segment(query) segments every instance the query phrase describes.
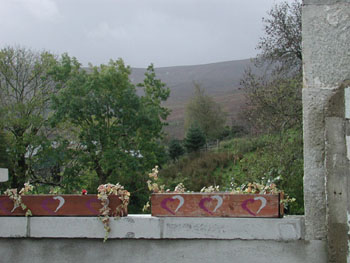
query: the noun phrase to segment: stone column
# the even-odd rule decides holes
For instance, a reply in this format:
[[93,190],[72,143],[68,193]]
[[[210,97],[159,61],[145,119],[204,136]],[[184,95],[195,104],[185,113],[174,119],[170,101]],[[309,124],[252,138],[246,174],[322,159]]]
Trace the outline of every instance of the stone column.
[[304,187],[305,209],[306,240],[328,239],[328,248],[329,262],[350,262],[348,254],[349,209],[348,205],[350,196],[349,177],[349,162],[346,142],[348,121],[345,115],[345,102],[350,99],[345,96],[350,77],[350,0],[304,0],[302,21],[304,86],[303,91],[304,150]]

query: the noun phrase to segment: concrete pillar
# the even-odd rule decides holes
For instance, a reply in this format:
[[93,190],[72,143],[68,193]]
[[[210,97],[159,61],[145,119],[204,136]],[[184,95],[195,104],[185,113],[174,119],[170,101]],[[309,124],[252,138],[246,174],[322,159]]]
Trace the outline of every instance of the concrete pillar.
[[304,0],[302,21],[304,86],[303,91],[304,150],[304,187],[305,209],[306,240],[328,239],[328,262],[350,262],[348,242],[349,220],[349,206],[350,190],[348,177],[350,177],[347,141],[347,130],[348,122],[345,116],[346,111],[345,106],[350,98],[346,98],[345,91],[350,79],[350,0]]

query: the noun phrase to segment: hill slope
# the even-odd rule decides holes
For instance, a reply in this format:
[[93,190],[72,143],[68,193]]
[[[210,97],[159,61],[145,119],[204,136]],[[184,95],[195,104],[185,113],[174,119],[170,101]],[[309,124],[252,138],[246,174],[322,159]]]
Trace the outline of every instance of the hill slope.
[[[213,97],[215,101],[221,104],[229,116],[228,123],[230,124],[232,120],[235,120],[239,111],[245,105],[243,93],[239,89],[239,84],[244,72],[248,67],[252,68],[253,72],[257,72],[257,70],[249,59],[241,60],[189,66],[182,66],[155,68],[157,78],[160,78],[172,90],[169,98],[165,105],[173,111],[168,118],[169,125],[166,130],[171,138],[176,137],[181,139],[184,135],[183,125],[184,123],[184,114],[186,105],[193,93],[193,83],[195,82],[201,85],[205,89],[207,94]],[[145,69],[139,68],[132,68],[131,80],[136,84],[143,81]]]

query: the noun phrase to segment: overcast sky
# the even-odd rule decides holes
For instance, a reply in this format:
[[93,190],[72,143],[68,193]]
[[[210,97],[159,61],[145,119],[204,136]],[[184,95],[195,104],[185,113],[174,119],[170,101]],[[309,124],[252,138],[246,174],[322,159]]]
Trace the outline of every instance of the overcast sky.
[[48,50],[58,54],[66,52],[75,57],[86,66],[88,62],[95,64],[107,63],[111,59],[123,58],[126,64],[136,67],[145,67],[151,63],[158,67],[182,65],[192,65],[249,58],[257,55],[255,48],[259,38],[263,33],[263,25],[261,20],[274,3],[278,3],[282,0],[0,0],[0,48],[9,45],[18,45],[27,47],[37,50]]

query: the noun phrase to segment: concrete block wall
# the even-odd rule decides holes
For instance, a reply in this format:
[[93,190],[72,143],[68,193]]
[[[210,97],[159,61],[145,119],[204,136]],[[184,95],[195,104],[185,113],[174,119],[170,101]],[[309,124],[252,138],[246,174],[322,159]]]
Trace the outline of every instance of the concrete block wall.
[[349,122],[345,115],[345,106],[350,99],[345,96],[345,90],[350,78],[350,0],[303,0],[302,24],[303,68],[304,72],[303,107],[304,135],[304,189],[305,211],[306,240],[328,240],[328,262],[350,262],[349,249],[349,205],[350,190],[349,147],[347,137]]
[[270,219],[238,218],[161,218],[148,215],[130,215],[119,220],[112,220],[110,237],[106,244],[102,242],[104,235],[102,223],[94,217],[0,217],[0,262],[32,263],[91,262],[140,262],[144,263],[153,262],[218,262],[222,263],[229,262],[239,263],[248,262],[271,263],[275,262],[294,263],[305,262],[314,263],[321,263],[326,262],[326,241],[304,241],[304,218],[300,216]]

